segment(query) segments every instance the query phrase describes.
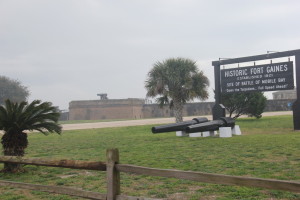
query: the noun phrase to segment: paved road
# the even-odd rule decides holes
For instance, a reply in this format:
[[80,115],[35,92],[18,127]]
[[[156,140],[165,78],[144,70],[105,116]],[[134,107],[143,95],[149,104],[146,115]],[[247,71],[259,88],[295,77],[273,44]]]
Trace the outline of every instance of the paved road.
[[[61,126],[63,126],[63,130],[68,130],[87,129],[101,128],[112,127],[117,127],[132,126],[143,125],[158,124],[162,124],[173,123],[175,122],[174,118],[153,118],[155,119],[150,119],[130,120],[122,121],[102,122],[91,123],[73,124],[65,124]],[[280,112],[269,112],[263,113],[263,116],[287,115],[292,115],[292,111],[282,111]],[[190,120],[195,117],[184,117],[184,120]],[[212,119],[212,115],[207,115],[209,116],[204,116],[202,117],[206,117],[210,120]]]

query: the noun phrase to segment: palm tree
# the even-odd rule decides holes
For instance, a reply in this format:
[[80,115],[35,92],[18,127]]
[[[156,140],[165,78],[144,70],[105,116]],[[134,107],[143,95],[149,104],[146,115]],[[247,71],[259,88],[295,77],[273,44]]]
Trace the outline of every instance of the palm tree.
[[183,112],[182,114],[184,104],[189,101],[193,100],[195,98],[199,98],[200,100],[204,100],[208,98],[207,86],[209,86],[209,82],[208,78],[204,75],[202,71],[199,71],[197,67],[195,62],[189,59],[179,58],[172,58],[164,61],[155,63],[153,67],[148,74],[148,77],[145,83],[145,87],[147,90],[147,97],[154,97],[159,96],[156,100],[161,106],[167,104],[168,104],[173,111],[177,122],[181,122],[182,120]]
[[[0,130],[4,130],[4,134],[1,139],[3,150],[5,156],[24,156],[25,149],[28,145],[28,141],[26,131],[31,131],[35,130],[42,133],[46,135],[50,132],[51,133],[55,132],[59,134],[61,133],[61,126],[57,123],[60,115],[56,107],[52,106],[51,102],[43,102],[43,103],[39,100],[35,100],[29,104],[27,102],[23,101],[19,103],[15,103],[9,100],[5,100],[5,105],[0,106]],[[20,165],[5,163],[3,171],[8,172],[14,172],[22,170]]]

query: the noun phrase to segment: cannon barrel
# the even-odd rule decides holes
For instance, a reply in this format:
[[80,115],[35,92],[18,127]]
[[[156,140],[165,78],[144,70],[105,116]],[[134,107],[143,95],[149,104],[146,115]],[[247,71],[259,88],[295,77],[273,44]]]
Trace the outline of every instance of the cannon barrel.
[[235,120],[229,117],[222,117],[218,120],[215,120],[199,124],[196,124],[188,126],[185,129],[186,132],[189,133],[201,132],[208,131],[214,131],[219,129],[219,127],[234,127],[235,124]]
[[200,118],[195,118],[191,120],[187,121],[185,121],[177,123],[168,124],[154,127],[152,127],[152,133],[160,133],[167,132],[180,131],[184,131],[186,127],[191,126],[189,125],[197,124],[201,123],[208,122],[208,119],[204,117],[198,117]]

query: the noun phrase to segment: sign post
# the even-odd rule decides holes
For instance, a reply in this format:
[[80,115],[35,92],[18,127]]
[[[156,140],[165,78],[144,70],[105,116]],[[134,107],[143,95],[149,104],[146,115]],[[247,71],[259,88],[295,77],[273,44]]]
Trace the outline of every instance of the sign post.
[[295,56],[297,95],[297,100],[293,104],[293,110],[294,130],[300,130],[300,49],[296,50],[281,52],[238,58],[223,60],[213,61],[212,64],[214,66],[215,76],[215,105],[213,108],[213,118],[216,119],[221,117],[225,117],[225,111],[222,107],[221,93],[247,92],[256,91],[273,91],[294,89],[293,62],[272,63],[268,64],[248,67],[225,69],[220,71],[220,66],[223,65],[255,61],[286,57]]
[[215,79],[215,104],[213,108],[213,120],[216,120],[222,118],[220,117],[225,117],[225,108],[221,103],[221,95],[220,78],[220,65],[221,64],[217,63],[214,65]]
[[[293,114],[294,130],[300,130],[300,53],[299,53],[295,55],[296,69],[296,82],[297,90],[296,95],[297,93],[297,98],[295,102],[294,102],[292,107],[293,109]],[[298,68],[297,66],[298,63]]]

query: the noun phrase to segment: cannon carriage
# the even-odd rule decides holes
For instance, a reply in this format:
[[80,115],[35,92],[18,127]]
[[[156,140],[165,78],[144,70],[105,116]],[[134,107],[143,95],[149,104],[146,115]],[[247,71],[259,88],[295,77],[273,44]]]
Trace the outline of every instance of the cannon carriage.
[[189,134],[203,132],[212,132],[217,131],[223,128],[228,128],[225,130],[229,131],[231,136],[231,132],[235,132],[236,130],[235,121],[233,118],[227,117],[221,117],[220,119],[216,120],[209,121],[207,118],[203,117],[198,117],[200,118],[195,118],[191,120],[182,122],[169,124],[158,126],[152,127],[152,133],[156,134],[157,133],[161,133],[172,132],[176,131],[177,132],[181,132],[185,134]]

